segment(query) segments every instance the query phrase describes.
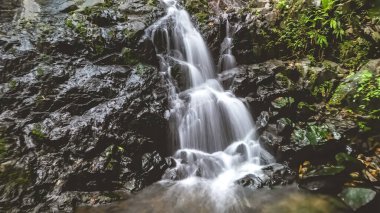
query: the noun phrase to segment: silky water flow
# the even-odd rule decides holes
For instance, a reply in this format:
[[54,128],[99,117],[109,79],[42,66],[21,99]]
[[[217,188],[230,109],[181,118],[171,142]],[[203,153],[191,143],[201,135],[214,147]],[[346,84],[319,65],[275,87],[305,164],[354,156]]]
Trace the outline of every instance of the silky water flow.
[[[225,90],[217,79],[216,69],[220,72],[233,72],[236,67],[236,62],[232,52],[233,28],[225,14],[226,36],[221,45],[220,57],[217,66],[215,66],[207,46],[201,35],[194,26],[187,11],[181,7],[176,0],[161,0],[166,8],[166,15],[160,19],[146,30],[146,34],[152,41],[155,46],[160,63],[161,72],[166,76],[170,89],[169,99],[170,111],[167,115],[171,122],[175,164],[175,168],[169,169],[163,177],[161,184],[170,184],[170,188],[166,193],[184,198],[186,202],[194,198],[194,194],[202,194],[200,199],[212,206],[213,211],[223,212],[232,208],[238,208],[239,199],[234,192],[236,188],[236,181],[248,175],[253,175],[263,181],[266,177],[261,170],[263,166],[273,162],[273,157],[263,149],[255,138],[255,129],[254,122],[245,104],[230,91]],[[182,205],[179,200],[175,205]]]

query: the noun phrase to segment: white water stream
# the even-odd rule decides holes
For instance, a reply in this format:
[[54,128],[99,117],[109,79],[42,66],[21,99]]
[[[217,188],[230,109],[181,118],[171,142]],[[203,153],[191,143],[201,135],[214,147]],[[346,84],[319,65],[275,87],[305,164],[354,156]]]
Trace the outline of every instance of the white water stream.
[[[247,175],[253,175],[260,178],[265,179],[261,171],[261,166],[273,162],[273,157],[260,147],[258,141],[254,140],[255,132],[254,122],[247,108],[243,102],[229,91],[225,91],[221,85],[216,79],[215,66],[208,49],[202,37],[192,23],[189,14],[180,6],[176,0],[161,0],[167,9],[167,14],[145,31],[155,45],[157,54],[160,61],[161,70],[166,76],[171,87],[170,100],[170,111],[169,116],[172,122],[173,146],[176,151],[173,156],[176,160],[176,168],[169,171],[163,178],[182,179],[173,186],[172,190],[195,189],[194,186],[203,186],[203,193],[210,194],[211,203],[216,197],[215,207],[219,212],[227,208],[223,200],[233,201],[235,181]],[[236,67],[235,57],[231,54],[233,33],[226,15],[226,37],[221,45],[221,54],[218,65],[218,71],[228,71]],[[180,65],[180,74],[186,77],[186,89],[180,90],[176,81],[172,75],[175,65]],[[220,207],[216,203],[223,203]]]

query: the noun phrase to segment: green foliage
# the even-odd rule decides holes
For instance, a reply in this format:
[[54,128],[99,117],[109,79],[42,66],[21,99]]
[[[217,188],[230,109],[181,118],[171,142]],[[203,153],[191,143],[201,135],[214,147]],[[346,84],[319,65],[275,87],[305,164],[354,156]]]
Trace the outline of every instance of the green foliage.
[[372,130],[373,129],[369,126],[368,126],[367,122],[361,121],[360,120],[357,124],[361,132],[368,132]]
[[285,9],[289,7],[288,2],[287,0],[279,0],[276,5],[276,8],[280,10],[281,10]]
[[335,131],[333,126],[327,125],[326,124],[318,125],[312,123],[308,123],[305,128],[298,128],[292,133],[291,140],[294,142],[299,145],[313,145],[313,146],[325,144],[324,143],[331,139],[338,139],[342,136],[341,135]]
[[380,112],[379,108],[380,102],[380,75],[366,69],[360,71],[352,74],[346,77],[344,81],[338,86],[329,102],[330,105],[345,105],[354,110],[361,113],[372,116],[373,118],[380,117]]
[[[355,68],[367,57],[369,49],[367,43],[363,42],[359,45],[351,45],[350,42],[353,36],[347,33],[348,29],[354,30],[361,27],[362,19],[364,19],[367,11],[364,11],[364,2],[356,0],[322,0],[320,7],[308,5],[305,1],[295,0],[280,0],[275,6],[281,10],[282,18],[282,22],[280,27],[273,30],[278,37],[276,45],[287,49],[293,57],[299,58],[307,55],[308,57],[313,56],[316,60],[320,60],[326,57],[326,54],[330,55],[342,52],[340,58],[346,62],[350,62],[347,67],[351,68]],[[354,44],[360,41],[353,41]],[[340,46],[341,42],[345,45]],[[341,51],[336,51],[337,48]]]
[[367,62],[368,54],[370,49],[370,45],[371,45],[368,41],[360,37],[358,37],[358,38],[351,40],[346,41],[340,44],[339,47],[339,57],[344,67],[351,69],[356,69],[362,65]]
[[331,81],[326,81],[322,83],[322,84],[315,87],[314,87],[312,91],[312,95],[316,97],[321,97],[325,99],[326,100],[332,95],[333,89],[333,82]]
[[323,10],[330,10],[333,6],[335,2],[335,0],[321,0],[321,5]]
[[290,17],[286,18],[281,29],[278,30],[279,38],[278,42],[279,44],[283,43],[288,47],[295,56],[299,57],[305,55],[311,55],[319,59],[323,57],[326,50],[328,48],[333,44],[343,39],[345,32],[340,20],[341,16],[334,8],[335,1],[324,1],[322,8],[313,7],[307,10],[301,10],[299,14],[295,17]]
[[359,108],[363,111],[368,113],[371,115],[380,116],[379,106],[380,104],[380,76],[375,77],[373,73],[374,72],[372,72],[368,70],[364,70],[358,83],[358,87],[354,96],[353,97],[355,102],[360,103]]
[[295,101],[293,97],[279,97],[272,101],[272,106],[275,108],[280,109],[286,107],[290,107],[291,104]]

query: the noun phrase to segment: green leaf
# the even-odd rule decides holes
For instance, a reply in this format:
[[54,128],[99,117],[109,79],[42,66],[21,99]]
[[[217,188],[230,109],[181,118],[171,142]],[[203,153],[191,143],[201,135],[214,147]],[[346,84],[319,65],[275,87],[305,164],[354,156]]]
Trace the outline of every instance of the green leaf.
[[304,178],[316,177],[323,176],[333,176],[339,174],[345,170],[345,166],[340,165],[338,166],[323,166],[314,170],[312,170],[304,175]]
[[337,23],[335,19],[331,19],[330,22],[330,26],[332,29],[336,29],[337,27]]

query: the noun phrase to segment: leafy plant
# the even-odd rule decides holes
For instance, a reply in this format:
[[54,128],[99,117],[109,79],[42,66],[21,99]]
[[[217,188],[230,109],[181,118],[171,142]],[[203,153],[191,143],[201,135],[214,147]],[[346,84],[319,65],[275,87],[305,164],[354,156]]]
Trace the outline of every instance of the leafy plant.
[[288,2],[287,0],[279,0],[276,5],[276,8],[280,10],[282,10],[288,7],[289,7]]
[[375,77],[373,73],[369,70],[365,70],[361,76],[361,78],[358,84],[358,88],[355,95],[354,96],[354,101],[360,104],[359,107],[362,111],[367,112],[371,115],[378,116],[380,116],[380,111],[379,113],[378,107],[380,103],[380,76]]
[[[293,0],[280,0],[275,6],[283,11],[281,12],[283,20],[280,27],[272,31],[278,36],[277,46],[284,47],[289,50],[292,56],[298,58],[308,55],[312,56],[318,61],[323,60],[326,56],[330,56],[338,52],[337,50],[340,44],[350,40],[352,36],[346,33],[347,29],[353,29],[353,26],[359,26],[366,14],[363,10],[365,3],[361,3],[356,0],[321,0],[321,7],[313,6],[305,6],[305,1]],[[361,59],[366,58],[361,56]]]

